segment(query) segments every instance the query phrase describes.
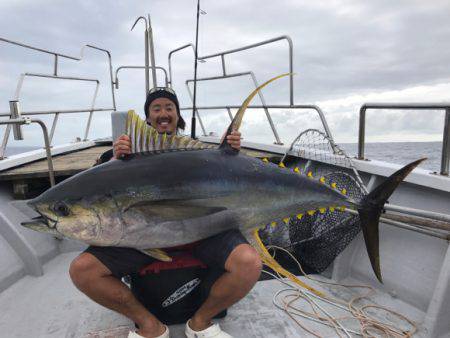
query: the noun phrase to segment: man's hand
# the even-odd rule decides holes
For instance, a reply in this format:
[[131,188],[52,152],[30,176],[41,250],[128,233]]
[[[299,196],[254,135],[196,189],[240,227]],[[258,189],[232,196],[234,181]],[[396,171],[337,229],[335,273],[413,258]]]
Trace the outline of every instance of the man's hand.
[[127,154],[131,154],[131,141],[128,135],[122,134],[113,144],[113,146],[114,158],[118,159],[122,158],[122,156]]
[[230,135],[227,136],[227,140],[228,144],[230,144],[231,147],[239,151],[241,147],[241,134],[239,131],[233,130]]

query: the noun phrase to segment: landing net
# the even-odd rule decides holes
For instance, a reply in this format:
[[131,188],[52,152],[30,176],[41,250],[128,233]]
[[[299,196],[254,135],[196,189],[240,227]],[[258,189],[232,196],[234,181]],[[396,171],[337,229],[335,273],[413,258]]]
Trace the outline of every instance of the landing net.
[[[290,218],[288,226],[273,227],[269,226],[259,232],[265,245],[275,245],[286,249],[298,259],[309,272],[322,272],[331,264],[338,254],[342,252],[360,231],[360,225],[359,216],[336,209],[332,210],[328,209],[323,213],[317,212],[312,215],[306,214],[300,219]],[[282,160],[286,166],[299,168],[300,173],[322,182],[340,191],[344,191],[346,195],[356,200],[360,200],[365,194],[366,189],[349,156],[337,145],[321,131],[313,129],[308,129],[301,133],[294,141]],[[277,257],[278,261],[283,265],[283,257]]]

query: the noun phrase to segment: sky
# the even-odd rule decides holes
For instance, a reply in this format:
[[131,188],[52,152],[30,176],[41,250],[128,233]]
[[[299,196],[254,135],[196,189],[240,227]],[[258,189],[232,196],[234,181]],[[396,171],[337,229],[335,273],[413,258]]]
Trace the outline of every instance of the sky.
[[[296,104],[317,104],[324,112],[333,136],[338,143],[357,142],[359,107],[366,102],[450,102],[450,1],[400,1],[375,0],[371,1],[333,0],[328,1],[284,0],[275,1],[257,0],[224,1],[202,0],[200,5],[205,14],[200,16],[199,55],[206,55],[243,46],[282,35],[291,36],[294,48],[294,96]],[[144,23],[139,21],[133,31],[129,30],[138,16],[150,14],[153,28],[156,64],[167,69],[169,51],[195,40],[196,0],[115,1],[61,0],[0,0],[0,37],[82,58],[78,61],[60,59],[58,71],[60,76],[74,76],[100,79],[100,86],[95,108],[112,108],[110,80],[106,54],[90,49],[81,50],[86,43],[111,51],[114,71],[121,65],[144,65]],[[372,111],[367,112],[366,140],[374,142],[407,141],[441,141],[444,117],[443,111]],[[89,108],[95,88],[93,83],[51,79],[25,78],[19,100],[22,111]],[[53,57],[0,42],[0,113],[9,112],[9,100],[13,99],[20,74],[25,72],[49,74],[53,73]],[[253,71],[259,83],[288,70],[288,48],[285,40],[225,57],[227,73]],[[198,105],[239,105],[254,87],[249,76],[198,83]],[[302,131],[309,128],[323,129],[315,111],[287,109],[271,109],[270,113],[282,141],[287,145]],[[115,91],[118,110],[134,109],[142,114],[145,97],[144,74],[143,70],[121,70],[119,74],[119,88]],[[192,106],[184,81],[193,78],[193,51],[187,49],[173,56],[173,88],[177,91],[182,107]],[[274,139],[263,110],[249,110],[243,121],[242,132],[246,140],[273,143]],[[83,136],[88,114],[61,115],[55,132],[54,143],[67,142]],[[262,90],[267,104],[289,104],[289,81],[283,78]],[[230,120],[225,110],[200,112],[207,131],[222,134]],[[107,137],[111,134],[109,112],[94,113],[89,138]],[[222,69],[219,58],[198,64],[198,77],[221,75]],[[10,141],[11,145],[26,145],[42,143],[41,131],[35,126],[24,127],[25,141]],[[53,116],[42,117],[50,128]],[[163,86],[164,78],[158,71],[158,84]],[[190,122],[191,111],[184,111],[183,116]],[[256,98],[254,104],[262,103]]]

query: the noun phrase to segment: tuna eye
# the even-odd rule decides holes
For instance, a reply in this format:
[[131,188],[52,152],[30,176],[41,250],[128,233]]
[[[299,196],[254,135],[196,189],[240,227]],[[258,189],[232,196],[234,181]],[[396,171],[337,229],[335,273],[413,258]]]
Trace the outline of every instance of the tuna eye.
[[67,205],[63,202],[58,202],[53,206],[53,210],[60,216],[68,216],[70,213],[70,211]]

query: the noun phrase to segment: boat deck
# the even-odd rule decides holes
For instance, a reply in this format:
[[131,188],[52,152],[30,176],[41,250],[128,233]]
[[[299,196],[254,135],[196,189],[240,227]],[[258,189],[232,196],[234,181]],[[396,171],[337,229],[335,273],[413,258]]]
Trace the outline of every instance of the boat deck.
[[[89,148],[54,156],[52,157],[55,177],[64,176],[70,176],[87,169],[91,167],[96,163],[96,159],[104,152],[112,148],[110,146],[96,146]],[[48,166],[47,159],[46,158],[29,163],[17,167],[0,172],[0,180],[24,180],[28,179],[48,177]]]
[[[76,289],[71,282],[68,275],[68,268],[71,261],[78,253],[72,252],[58,255],[44,266],[44,275],[40,277],[26,276],[0,294],[0,332],[7,333],[8,338],[51,337],[79,337],[100,338],[113,337],[118,338],[125,337],[133,324],[124,317],[96,304]],[[272,305],[272,299],[276,292],[286,287],[277,280],[260,281],[244,299],[230,308],[226,318],[219,320],[222,327],[234,337],[306,337],[311,336],[302,329],[285,313]],[[415,308],[392,297],[387,294],[379,293],[371,299],[375,302],[396,310],[415,322],[424,315]],[[323,337],[336,337],[335,331],[323,325],[298,317],[302,324],[316,332]],[[344,288],[334,287],[323,288],[316,283],[302,278],[309,284],[337,297],[348,299],[353,295]],[[336,308],[320,300],[319,304],[336,317],[342,315],[346,312]],[[172,338],[184,337],[183,325],[175,325],[170,328]],[[391,315],[378,312],[375,316],[383,320],[399,321]],[[345,323],[347,328],[358,329],[355,321]],[[427,337],[426,332],[422,332],[419,324],[419,332],[413,337]],[[402,323],[396,323],[407,330]],[[315,277],[324,279],[321,275]]]

